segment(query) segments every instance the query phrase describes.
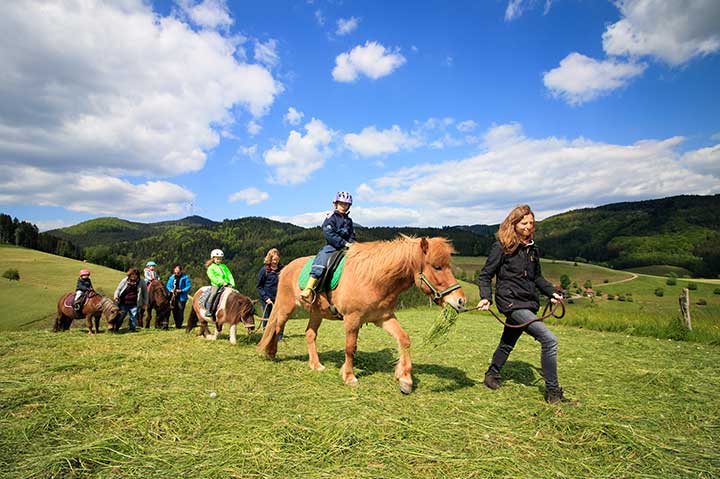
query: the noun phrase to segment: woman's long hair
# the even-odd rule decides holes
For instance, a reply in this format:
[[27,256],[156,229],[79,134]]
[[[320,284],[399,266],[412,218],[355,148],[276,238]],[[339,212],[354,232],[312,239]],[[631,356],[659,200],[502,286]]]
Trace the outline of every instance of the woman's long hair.
[[521,242],[520,238],[517,234],[515,227],[523,218],[525,216],[529,214],[535,217],[529,205],[519,205],[512,209],[500,226],[497,235],[497,237],[503,247],[504,253],[508,255],[513,254]]
[[279,261],[280,254],[279,256],[279,252],[277,248],[271,248],[267,253],[264,259],[264,264],[266,265],[270,265],[273,257],[277,256]]

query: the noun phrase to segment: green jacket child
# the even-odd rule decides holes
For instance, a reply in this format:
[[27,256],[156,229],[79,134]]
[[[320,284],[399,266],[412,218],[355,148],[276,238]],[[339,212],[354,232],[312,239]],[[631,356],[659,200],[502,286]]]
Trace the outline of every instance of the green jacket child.
[[211,311],[215,298],[220,287],[225,286],[235,287],[235,282],[232,274],[227,266],[223,263],[224,255],[223,251],[219,249],[214,249],[211,253],[211,259],[206,263],[207,275],[210,281],[212,287],[211,292],[206,302],[205,317],[212,317],[213,312]]

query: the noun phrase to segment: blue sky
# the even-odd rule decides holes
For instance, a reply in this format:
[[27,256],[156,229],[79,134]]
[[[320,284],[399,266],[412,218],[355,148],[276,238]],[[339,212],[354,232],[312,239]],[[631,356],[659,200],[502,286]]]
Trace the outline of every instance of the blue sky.
[[139,221],[155,221],[197,214],[216,220],[260,215],[309,227],[322,221],[337,190],[350,190],[356,201],[350,213],[359,224],[430,226],[500,222],[513,205],[529,202],[540,218],[574,208],[684,194],[720,194],[720,1],[629,0],[622,2],[563,0],[493,0],[466,2],[287,1],[239,2],[218,0],[49,2],[22,0],[1,6],[0,85],[0,211],[32,221],[44,229],[68,225],[103,215]]

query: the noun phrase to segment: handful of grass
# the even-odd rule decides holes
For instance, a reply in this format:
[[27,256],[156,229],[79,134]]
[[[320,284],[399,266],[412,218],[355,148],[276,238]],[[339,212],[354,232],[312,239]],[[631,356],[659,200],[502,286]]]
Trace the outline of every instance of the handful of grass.
[[431,344],[436,347],[447,341],[448,334],[457,321],[459,314],[454,308],[446,305],[442,310],[440,316],[434,323],[432,327],[424,337],[424,344]]

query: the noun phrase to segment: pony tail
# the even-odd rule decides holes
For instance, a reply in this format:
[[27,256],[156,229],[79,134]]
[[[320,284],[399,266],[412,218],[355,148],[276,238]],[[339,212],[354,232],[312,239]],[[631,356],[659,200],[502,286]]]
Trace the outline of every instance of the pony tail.
[[195,307],[191,307],[191,309],[190,314],[188,319],[188,323],[186,327],[186,333],[190,333],[198,323],[198,318],[194,308]]
[[271,313],[263,333],[263,335],[256,348],[256,352],[262,353],[267,357],[273,357],[275,354],[270,354],[273,344],[276,350],[277,347],[277,340],[276,338],[277,334],[275,330],[277,321],[276,319],[275,308],[271,312]]
[[207,260],[204,265],[206,269],[213,263],[213,259],[212,258],[208,260]]

